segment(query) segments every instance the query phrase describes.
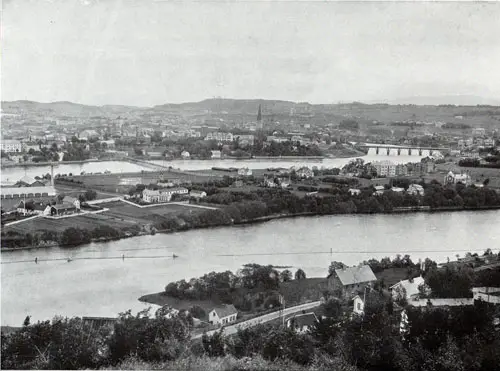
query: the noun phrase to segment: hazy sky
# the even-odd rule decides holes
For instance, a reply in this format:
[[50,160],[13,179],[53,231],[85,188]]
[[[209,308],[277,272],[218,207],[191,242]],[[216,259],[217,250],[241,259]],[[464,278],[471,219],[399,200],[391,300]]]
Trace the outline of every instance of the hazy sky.
[[30,99],[43,102],[65,100],[88,104],[121,104],[146,106],[171,102],[195,101],[216,96],[228,98],[260,98],[329,103],[340,101],[374,101],[412,96],[464,94],[500,99],[500,3],[380,3],[354,2],[332,3],[318,2],[264,1],[198,2],[162,0],[52,0],[3,0],[2,30],[2,100]]

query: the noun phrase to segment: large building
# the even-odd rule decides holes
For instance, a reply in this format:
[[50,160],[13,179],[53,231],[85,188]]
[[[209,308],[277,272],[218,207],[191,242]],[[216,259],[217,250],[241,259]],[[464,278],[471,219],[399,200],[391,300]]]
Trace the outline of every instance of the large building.
[[15,140],[5,139],[0,142],[0,150],[5,152],[8,153],[13,153],[22,152],[22,143],[19,141]]
[[23,198],[44,197],[50,197],[56,195],[56,189],[52,186],[44,186],[40,187],[18,187],[6,188],[2,187],[0,194],[1,199]]
[[396,164],[390,161],[376,161],[371,164],[375,169],[377,173],[378,176],[383,176],[392,177],[396,176]]
[[357,294],[363,292],[365,288],[371,286],[377,279],[371,268],[367,265],[362,265],[362,266],[342,268],[340,269],[335,269],[333,273],[328,276],[328,287],[335,295],[340,297],[351,298]]
[[234,139],[234,137],[232,133],[218,132],[211,132],[210,134],[209,132],[205,138],[205,140],[215,140],[219,142],[232,142]]
[[182,194],[188,194],[188,189],[181,187],[177,188],[168,188],[159,190],[155,190],[145,189],[142,194],[142,197],[145,202],[151,203],[170,202],[174,194],[184,195]]

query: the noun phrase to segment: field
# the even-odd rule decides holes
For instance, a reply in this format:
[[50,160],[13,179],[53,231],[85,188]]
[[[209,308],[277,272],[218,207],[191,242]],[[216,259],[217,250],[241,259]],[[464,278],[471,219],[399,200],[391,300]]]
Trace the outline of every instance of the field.
[[204,211],[203,209],[195,208],[189,206],[185,206],[177,204],[160,205],[152,207],[143,208],[137,207],[121,201],[111,203],[101,204],[100,207],[109,208],[109,211],[105,212],[104,215],[119,220],[134,220],[135,223],[147,224],[153,222],[161,220],[168,215],[176,215],[188,212],[189,213]]
[[454,163],[446,163],[444,164],[438,164],[435,168],[439,171],[433,174],[429,174],[423,178],[427,180],[426,181],[434,179],[442,183],[445,175],[450,171],[452,171],[455,173],[466,172],[470,174],[473,183],[483,183],[486,178],[490,180],[488,185],[489,187],[499,189],[500,187],[500,169],[486,168],[461,167]]
[[22,234],[45,230],[59,232],[63,232],[66,228],[75,227],[91,230],[100,225],[105,225],[120,230],[126,229],[138,225],[146,225],[163,220],[166,215],[176,215],[188,212],[190,213],[203,212],[204,209],[174,204],[161,205],[145,208],[139,208],[121,201],[100,204],[99,206],[110,209],[108,211],[96,214],[85,214],[77,216],[58,219],[38,218],[30,220],[10,226],[4,227],[4,231],[14,231]]
[[[220,178],[222,173],[227,174],[231,173],[219,172],[217,173],[209,170],[198,172],[184,172],[172,170],[172,171],[164,170],[166,171],[153,171],[132,173],[112,174],[77,175],[66,178],[83,182],[84,186],[94,189],[100,189],[110,192],[121,193],[125,193],[133,186],[137,184],[145,184],[156,183],[162,177],[169,179],[179,179],[183,182],[200,183],[213,179]],[[58,183],[62,186],[70,187],[74,185],[68,182]]]

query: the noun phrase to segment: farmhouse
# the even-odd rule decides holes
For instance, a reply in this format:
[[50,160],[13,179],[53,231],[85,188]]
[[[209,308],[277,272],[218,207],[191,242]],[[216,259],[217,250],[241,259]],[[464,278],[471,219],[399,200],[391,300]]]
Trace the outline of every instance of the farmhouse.
[[224,305],[224,306],[213,308],[209,313],[209,322],[214,325],[224,325],[230,323],[235,322],[237,317],[238,312],[233,305]]
[[60,216],[73,214],[77,212],[78,211],[74,204],[63,203],[61,204],[51,205],[50,208],[50,216]]
[[339,297],[349,298],[355,295],[359,292],[363,292],[364,288],[371,286],[377,279],[371,268],[367,265],[360,266],[340,269],[335,269],[334,272],[327,277],[329,290],[334,292],[335,295]]
[[80,210],[81,207],[79,199],[78,199],[74,197],[69,196],[65,196],[62,201],[63,203],[72,204],[74,205],[77,210]]
[[48,202],[39,200],[38,201],[30,200],[27,201],[21,200],[16,209],[20,213],[26,215],[50,215],[50,207],[48,207]]

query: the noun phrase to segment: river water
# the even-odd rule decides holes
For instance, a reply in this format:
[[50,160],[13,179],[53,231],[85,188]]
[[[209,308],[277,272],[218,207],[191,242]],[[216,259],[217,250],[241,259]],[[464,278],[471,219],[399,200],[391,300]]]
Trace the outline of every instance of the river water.
[[[289,168],[293,166],[299,167],[304,166],[314,166],[330,168],[337,167],[342,167],[349,162],[352,158],[328,158],[321,160],[312,160],[308,159],[298,160],[257,160],[253,159],[249,160],[175,160],[171,161],[161,160],[156,160],[150,161],[151,163],[183,170],[202,170],[209,169],[213,167],[247,167],[253,169],[264,169],[274,167],[280,167]],[[102,162],[91,162],[80,164],[61,164],[54,167],[54,174],[67,174],[71,173],[77,175],[84,171],[87,173],[92,173],[110,171],[111,173],[138,172],[142,170],[151,171],[151,168],[141,166],[141,165],[124,161],[104,161]],[[50,173],[50,166],[33,166],[31,167],[20,167],[2,168],[1,175],[1,181],[5,184],[14,183],[22,177],[26,175],[33,177],[40,176]],[[416,162],[420,161],[421,156],[415,155],[397,155],[397,153],[392,155],[370,155],[361,157],[367,162],[389,160],[397,163]]]
[[[475,212],[433,213],[420,213],[400,215],[365,215],[327,216],[276,220],[265,223],[242,226],[226,227],[152,236],[144,236],[104,243],[95,243],[72,249],[55,248],[27,251],[3,252],[1,256],[1,325],[20,325],[27,315],[31,315],[33,320],[51,319],[55,314],[67,316],[111,316],[128,309],[136,311],[145,307],[137,299],[144,294],[161,291],[170,281],[199,276],[211,271],[236,270],[246,263],[285,265],[304,269],[309,277],[325,276],[331,259],[353,265],[365,259],[409,253],[415,259],[429,257],[438,261],[445,261],[447,257],[454,260],[457,253],[462,256],[468,251],[482,253],[486,248],[499,249],[500,243],[500,210]],[[171,254],[179,255],[175,261]],[[67,263],[68,256],[74,260]],[[34,261],[36,256],[39,261],[37,265]]]

